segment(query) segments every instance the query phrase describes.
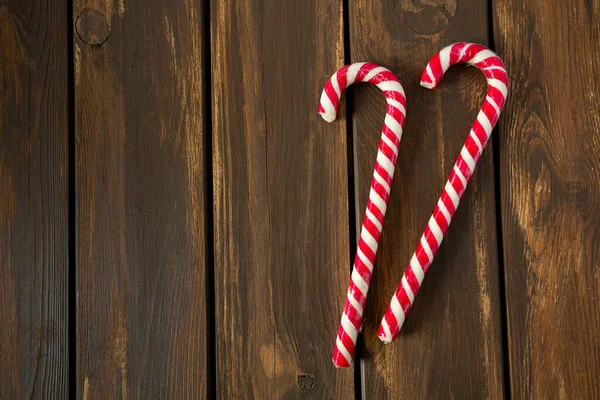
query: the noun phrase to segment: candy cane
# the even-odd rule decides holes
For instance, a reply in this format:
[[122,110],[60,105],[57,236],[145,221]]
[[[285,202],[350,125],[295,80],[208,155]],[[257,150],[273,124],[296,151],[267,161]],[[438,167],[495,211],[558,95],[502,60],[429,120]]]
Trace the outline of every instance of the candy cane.
[[325,121],[330,122],[335,120],[342,91],[355,82],[366,82],[373,83],[385,93],[387,108],[368,201],[346,300],[337,337],[332,360],[337,367],[349,367],[354,354],[356,341],[361,324],[363,310],[366,300],[387,205],[405,118],[405,94],[402,86],[394,74],[387,69],[372,63],[356,63],[342,68],[333,75],[325,86],[321,97],[319,111]]
[[378,336],[384,342],[389,343],[396,338],[419,290],[424,277],[436,254],[480,156],[500,115],[507,94],[508,78],[504,65],[498,56],[484,46],[468,43],[457,43],[445,48],[432,58],[422,75],[421,84],[424,88],[432,89],[436,87],[443,75],[450,66],[457,63],[467,63],[480,68],[487,78],[488,88],[487,96],[462,149],[425,230],[379,327]]

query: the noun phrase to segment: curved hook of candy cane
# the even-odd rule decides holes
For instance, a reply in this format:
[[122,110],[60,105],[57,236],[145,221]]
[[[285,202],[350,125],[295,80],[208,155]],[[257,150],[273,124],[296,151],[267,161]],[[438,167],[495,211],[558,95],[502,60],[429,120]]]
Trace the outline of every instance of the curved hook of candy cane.
[[443,75],[450,66],[457,63],[465,63],[478,67],[486,75],[488,86],[487,95],[445,186],[430,219],[388,308],[378,330],[378,337],[387,344],[396,338],[419,290],[424,277],[436,254],[480,156],[487,143],[504,105],[508,87],[508,79],[505,67],[499,57],[485,46],[469,43],[457,43],[443,49],[431,59],[422,75],[421,85],[431,90],[437,86]]
[[333,75],[325,86],[320,100],[319,113],[328,122],[335,120],[342,91],[354,82],[368,82],[374,84],[383,91],[387,102],[386,113],[368,201],[346,299],[332,359],[336,367],[350,367],[354,353],[356,341],[361,325],[363,310],[366,300],[387,205],[404,124],[406,102],[404,89],[394,74],[387,69],[372,63],[355,63],[342,68]]

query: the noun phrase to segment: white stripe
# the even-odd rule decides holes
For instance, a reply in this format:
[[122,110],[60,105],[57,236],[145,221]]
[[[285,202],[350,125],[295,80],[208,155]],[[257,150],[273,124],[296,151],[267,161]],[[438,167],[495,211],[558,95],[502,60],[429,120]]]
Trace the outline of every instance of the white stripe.
[[499,116],[501,112],[500,108],[499,107],[493,98],[489,96],[486,96],[486,99],[489,103],[495,110],[496,111],[496,115]]
[[435,86],[436,80],[433,74],[431,67],[432,66],[428,63],[426,67],[426,70],[429,77],[431,81],[432,87]]
[[400,142],[401,139],[403,130],[402,131],[402,127],[400,124],[394,117],[389,114],[386,114],[384,121],[385,125],[394,132],[394,133]]
[[349,352],[346,348],[338,336],[336,339],[336,345],[338,349],[346,359],[349,365],[352,361],[352,358]]
[[391,301],[390,306],[390,308],[396,319],[398,324],[398,329],[402,326],[405,319],[404,311],[403,310],[396,295],[397,294],[394,294]]
[[387,80],[389,81],[384,81],[377,84],[375,85],[383,91],[393,91],[401,93],[405,98],[405,93],[403,88],[401,84],[397,81],[393,80]]
[[404,115],[406,115],[406,111],[405,106],[398,101],[393,99],[388,99],[386,100],[389,105],[391,105],[400,110],[400,112]]
[[383,329],[385,337],[383,338],[380,337],[380,341],[381,340],[385,343],[390,343],[392,339],[392,335],[391,334],[389,325],[385,319],[385,317],[384,317],[381,322],[381,325]]
[[373,237],[365,227],[364,226],[361,232],[361,239],[368,245],[371,250],[375,253],[377,252],[378,244],[374,237]]
[[357,255],[360,259],[367,267],[372,273],[373,270],[373,265],[369,259],[367,257],[362,251],[359,247],[357,250]]
[[448,46],[444,48],[439,52],[441,67],[443,72],[445,72],[448,70],[450,61],[450,54],[453,46]]
[[412,269],[413,273],[417,279],[417,280],[420,286],[424,278],[424,271],[416,255],[417,254],[413,254],[409,264]]
[[342,316],[341,320],[341,324],[344,330],[350,337],[353,343],[356,343],[356,339],[358,335],[358,332],[352,323],[349,319],[349,318],[345,312]]
[[338,77],[338,73],[336,72],[335,76],[331,78],[332,85],[339,99],[341,96],[341,91],[339,86]]
[[462,63],[462,61],[467,51],[473,44],[471,43],[467,43],[461,50],[461,52],[459,56],[459,61],[460,59]]
[[389,146],[392,150],[395,155],[398,155],[398,149],[394,143],[384,134],[382,134],[381,139],[381,140]]
[[422,247],[426,253],[428,258],[428,265],[430,265],[432,263],[433,259],[433,254],[431,249],[425,237],[425,235],[422,235],[420,242],[420,243]]
[[479,51],[471,60],[467,62],[474,65],[483,61],[491,57],[498,57],[495,53],[488,49],[487,49]]
[[477,119],[479,122],[483,127],[488,137],[489,137],[491,133],[493,128],[485,112],[481,111],[480,111],[477,117]]
[[366,214],[371,222],[375,225],[380,233],[382,232],[382,226],[381,224],[372,212],[367,208],[366,210]]
[[363,309],[361,305],[359,303],[354,297],[352,293],[350,292],[350,288],[347,293],[347,299],[354,309],[356,309],[357,313],[361,316],[363,315]]
[[368,285],[364,279],[362,277],[359,272],[354,269],[351,276],[352,281],[355,285],[361,292],[365,298],[366,298],[368,291]]
[[507,72],[506,71],[505,67],[493,65],[491,65],[484,68],[482,69],[485,70],[501,70],[505,72]]
[[395,166],[394,165],[385,154],[380,151],[378,151],[376,162],[381,165],[382,168],[388,173],[390,177],[393,177],[394,170]]
[[406,276],[403,276],[403,277],[401,281],[403,287],[408,297],[411,304],[414,302],[414,296],[415,294],[413,293],[411,288],[407,281]]
[[453,169],[456,175],[460,180],[463,186],[463,188],[466,188],[467,184],[466,178],[465,178],[463,174],[460,170],[456,164],[455,165]]
[[380,73],[385,71],[389,71],[388,69],[380,66],[379,66],[375,68],[374,68],[365,76],[364,80],[365,82],[369,81],[375,76]]
[[478,147],[480,154],[483,150],[483,144],[482,144],[477,136],[473,130],[471,130],[470,133],[471,136],[474,141]]
[[381,211],[381,213],[385,215],[387,206],[386,202],[385,202],[373,188],[371,188],[369,196],[369,200]]
[[375,170],[374,173],[373,177],[383,186],[388,194],[390,193],[391,189],[389,185],[388,184],[379,173]]
[[488,80],[487,78],[488,85],[489,85],[498,89],[502,94],[504,98],[506,98],[508,90],[506,85],[501,81],[498,79],[493,78],[489,78]]
[[320,102],[323,107],[324,111],[325,111],[324,114],[321,114],[323,119],[328,122],[333,122],[336,118],[336,111],[334,106],[329,97],[325,91],[323,91]]
[[460,154],[465,162],[468,164],[471,174],[473,173],[476,163],[466,147],[463,146],[463,147]]
[[447,181],[446,186],[445,184],[444,190],[446,191],[450,198],[454,206],[455,210],[457,209],[460,199],[450,181]]
[[451,217],[449,212],[446,207],[441,198],[440,197],[437,204],[440,211],[441,211],[445,218],[447,223],[447,225],[449,225],[451,221]]
[[434,217],[433,215],[430,219],[429,224],[428,224],[431,231],[435,237],[439,248],[443,240],[443,234],[437,222]]
[[355,82],[356,77],[357,73],[366,63],[367,62],[359,62],[361,63],[357,63],[351,64],[347,71],[347,86],[349,86]]

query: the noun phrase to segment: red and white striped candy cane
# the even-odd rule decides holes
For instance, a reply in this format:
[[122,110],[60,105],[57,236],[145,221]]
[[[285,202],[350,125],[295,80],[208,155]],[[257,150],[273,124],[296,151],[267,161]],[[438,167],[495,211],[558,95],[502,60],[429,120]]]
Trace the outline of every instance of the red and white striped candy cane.
[[374,84],[385,93],[387,108],[368,201],[346,300],[333,354],[333,362],[338,367],[349,367],[353,358],[357,336],[361,325],[363,310],[366,300],[387,205],[405,118],[406,99],[402,85],[393,73],[387,69],[372,63],[355,63],[342,68],[333,75],[325,86],[320,101],[319,114],[328,122],[335,120],[342,91],[355,82],[368,82]]
[[482,107],[461,151],[425,230],[379,327],[378,336],[384,342],[389,343],[396,338],[419,290],[424,277],[436,254],[467,185],[474,171],[477,162],[489,138],[503,108],[507,94],[508,79],[505,67],[499,57],[492,51],[481,45],[469,43],[457,43],[443,49],[431,59],[422,75],[421,86],[430,89],[435,88],[448,68],[457,63],[467,63],[481,69],[487,78],[488,92]]

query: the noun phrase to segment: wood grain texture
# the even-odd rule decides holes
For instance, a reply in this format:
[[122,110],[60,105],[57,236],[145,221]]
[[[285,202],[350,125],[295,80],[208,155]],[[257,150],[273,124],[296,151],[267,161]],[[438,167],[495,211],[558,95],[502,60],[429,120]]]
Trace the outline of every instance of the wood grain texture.
[[0,398],[66,398],[68,387],[68,206],[69,176],[68,153],[69,148],[68,109],[68,18],[65,3],[57,1],[0,1]]
[[511,387],[513,399],[551,398],[600,399],[600,157],[600,78],[598,44],[600,37],[600,1],[526,1],[497,0],[494,9],[496,46],[510,73],[512,88],[500,127],[501,186]]
[[202,97],[203,33],[203,3],[196,1],[127,1],[76,0],[74,9],[76,98],[77,236],[77,394],[84,398],[204,398],[207,392],[207,342],[205,246],[203,136],[206,123]]
[[343,65],[342,2],[330,0],[298,2],[228,0],[211,2],[213,106],[213,153],[215,208],[215,266],[217,373],[217,398],[349,398],[354,396],[353,370],[335,370],[331,356],[347,287],[350,259],[348,228],[346,138],[344,118],[328,126],[317,114],[320,93],[329,76]]
[[[407,399],[434,398],[503,398],[503,379],[493,158],[491,144],[485,150],[459,208],[397,340],[384,348],[376,335],[377,328],[427,222],[485,96],[485,79],[478,70],[462,66],[452,67],[435,91],[419,88],[419,78],[429,59],[445,46],[458,41],[487,42],[487,1],[383,1],[374,3],[362,0],[351,0],[350,5],[351,60],[355,62],[367,60],[381,64],[395,72],[405,87],[407,98],[407,119],[372,284],[365,312],[362,370],[364,399],[402,398]],[[384,98],[375,88],[361,87],[355,91],[353,124],[356,179],[357,221],[362,220],[384,113]]]

